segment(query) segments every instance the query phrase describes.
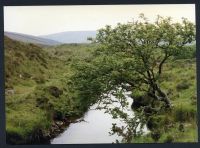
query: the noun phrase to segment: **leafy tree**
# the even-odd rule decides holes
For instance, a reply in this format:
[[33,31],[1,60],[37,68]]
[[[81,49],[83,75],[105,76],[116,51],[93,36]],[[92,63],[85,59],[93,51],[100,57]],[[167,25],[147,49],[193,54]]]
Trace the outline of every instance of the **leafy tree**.
[[141,20],[139,21],[131,22],[127,24],[118,24],[118,26],[112,29],[111,26],[107,26],[99,31],[95,40],[93,41],[100,45],[98,52],[99,56],[105,55],[116,58],[116,60],[122,60],[123,65],[120,69],[116,69],[116,71],[121,73],[122,78],[120,81],[121,84],[128,84],[132,89],[136,89],[142,91],[147,92],[149,96],[153,97],[155,100],[159,100],[164,101],[167,107],[171,106],[170,100],[164,92],[159,86],[159,81],[161,77],[163,71],[163,67],[167,60],[172,57],[178,53],[182,50],[185,50],[185,45],[189,44],[195,40],[195,28],[194,24],[183,18],[182,23],[173,23],[170,17],[164,18],[159,15],[154,23],[150,23],[145,17],[142,13],[140,16]]
[[[163,102],[165,108],[171,108],[171,102],[167,95],[159,86],[163,72],[163,68],[167,60],[171,59],[181,51],[185,49],[185,45],[187,45],[195,40],[195,25],[184,18],[183,18],[181,23],[173,23],[170,17],[165,18],[158,16],[155,22],[149,22],[145,16],[141,13],[140,20],[127,23],[128,24],[119,24],[115,27],[107,26],[99,30],[96,38],[92,39],[94,43],[98,45],[97,49],[93,52],[93,57],[84,62],[74,64],[76,72],[72,79],[74,87],[78,91],[77,96],[85,100],[89,107],[90,104],[98,101],[103,102],[101,108],[107,109],[107,112],[111,113],[114,118],[121,118],[127,124],[126,131],[124,127],[120,128],[114,124],[112,130],[115,134],[115,132],[127,138],[126,142],[130,142],[132,135],[137,136],[138,133],[141,134],[141,130],[137,132],[137,127],[141,126],[141,129],[144,124],[140,125],[137,119],[139,119],[145,122],[144,115],[144,109],[148,110],[148,107],[144,107],[139,113],[136,113],[134,117],[131,117],[122,109],[128,105],[124,94],[128,91],[132,91],[132,96],[135,101],[137,97],[149,98],[150,108],[153,109],[151,104],[155,101]],[[118,102],[121,106],[110,108],[109,105],[114,103]],[[115,98],[111,97],[112,94]]]

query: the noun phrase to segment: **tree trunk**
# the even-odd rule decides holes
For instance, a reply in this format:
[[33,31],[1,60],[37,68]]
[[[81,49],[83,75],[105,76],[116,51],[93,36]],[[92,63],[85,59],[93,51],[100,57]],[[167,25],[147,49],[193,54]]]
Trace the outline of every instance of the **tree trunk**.
[[161,98],[161,100],[165,102],[167,108],[171,108],[171,102],[167,95],[159,88],[157,84],[156,85],[156,90]]

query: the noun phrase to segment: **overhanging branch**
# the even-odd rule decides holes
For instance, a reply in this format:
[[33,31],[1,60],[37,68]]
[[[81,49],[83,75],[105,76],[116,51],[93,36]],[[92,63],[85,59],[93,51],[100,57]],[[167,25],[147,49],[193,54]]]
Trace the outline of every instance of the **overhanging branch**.
[[159,65],[159,69],[158,74],[161,75],[162,71],[163,64],[164,64],[166,60],[171,56],[169,55],[166,53],[165,52],[165,57],[164,58]]

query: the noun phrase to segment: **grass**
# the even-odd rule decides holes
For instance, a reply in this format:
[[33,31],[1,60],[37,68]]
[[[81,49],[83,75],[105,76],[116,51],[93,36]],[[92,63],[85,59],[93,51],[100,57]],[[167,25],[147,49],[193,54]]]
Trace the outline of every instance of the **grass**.
[[[77,97],[76,91],[72,91],[70,85],[70,78],[74,72],[71,65],[78,62],[90,60],[95,45],[91,44],[66,44],[53,47],[46,47],[42,48],[32,44],[26,44],[15,41],[5,37],[5,69],[6,75],[5,79],[6,91],[14,90],[14,93],[6,93],[6,126],[7,142],[13,144],[17,144],[34,143],[34,140],[38,138],[37,135],[41,130],[44,135],[49,132],[52,124],[55,120],[62,120],[65,118],[72,118],[80,116],[85,112],[85,108],[88,108],[86,101]],[[157,132],[160,132],[160,137],[157,142],[152,137],[152,132],[144,136],[133,138],[132,143],[152,143],[156,142],[161,143],[166,142],[197,142],[197,131],[196,116],[197,112],[196,77],[196,63],[195,59],[181,59],[180,56],[178,60],[172,60],[167,63],[166,64],[163,70],[163,76],[160,82],[162,88],[168,95],[172,102],[173,106],[172,111],[161,112],[159,115],[163,121],[158,123]],[[184,131],[180,131],[180,124],[184,127]],[[173,125],[168,129],[169,123]]]
[[[79,116],[84,112],[76,107],[84,104],[84,102],[80,102],[80,100],[74,100],[74,94],[69,92],[69,89],[67,83],[70,77],[74,73],[70,66],[69,58],[74,61],[83,60],[90,55],[89,54],[88,45],[63,45],[56,47],[42,48],[32,44],[27,44],[15,41],[5,37],[5,66],[6,78],[5,76],[6,92],[13,89],[14,93],[6,93],[6,126],[7,142],[11,144],[15,144],[34,143],[34,140],[38,138],[37,135],[40,129],[44,135],[48,133],[54,120],[62,120],[67,117],[68,118]],[[63,92],[60,96],[55,97],[50,90],[49,87],[53,87]],[[55,50],[60,50],[60,54],[52,52]]]
[[170,118],[170,122],[172,126],[168,130],[162,129],[168,125],[161,123],[158,128],[160,131],[160,137],[158,141],[154,141],[151,135],[153,131],[148,134],[144,136],[133,138],[132,142],[135,143],[168,143],[172,142],[176,143],[185,142],[198,142],[198,138],[197,117],[197,98],[196,75],[196,63],[195,59],[178,59],[180,60],[171,61],[166,64],[163,71],[163,77],[161,81],[161,86],[168,94],[168,95],[171,100],[173,106],[172,111],[161,113],[160,114],[165,117]]
[[50,47],[44,48],[45,51],[49,53],[52,57],[56,57],[64,61],[66,62],[64,63],[71,63],[73,61],[80,60],[84,60],[90,58],[91,54],[91,52],[95,46],[96,45],[90,44],[61,44],[63,45],[59,45],[55,47]]
[[144,136],[134,138],[132,141],[134,143],[172,143],[170,142],[177,143],[193,142],[197,142],[198,140],[198,133],[196,125],[189,124],[185,124],[187,127],[185,131],[184,132],[180,132],[178,129],[178,125],[177,125],[173,128],[172,128],[167,132],[163,133],[160,138],[159,141],[155,142],[152,138],[150,133]]

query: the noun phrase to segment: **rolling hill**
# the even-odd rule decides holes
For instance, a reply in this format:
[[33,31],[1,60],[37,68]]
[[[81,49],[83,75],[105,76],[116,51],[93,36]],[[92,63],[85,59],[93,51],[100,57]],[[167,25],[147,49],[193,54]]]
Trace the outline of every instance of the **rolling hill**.
[[43,45],[50,46],[62,44],[60,42],[48,39],[41,38],[36,36],[28,35],[19,33],[9,32],[4,32],[4,35],[14,40],[27,43],[31,43],[39,45]]
[[89,43],[91,42],[86,39],[89,37],[94,37],[92,38],[96,37],[96,33],[98,32],[95,31],[66,31],[68,32],[63,32],[52,34],[40,36],[38,36],[45,39],[49,39],[64,43]]
[[[25,44],[19,41],[14,40],[4,35],[4,47],[5,69],[5,91],[6,123],[6,140],[7,144],[49,144],[51,138],[56,136],[63,131],[65,126],[75,119],[81,117],[88,107],[84,100],[76,99],[69,93],[70,85],[66,84],[69,82],[71,76],[74,72],[71,67],[72,61],[79,62],[90,57],[91,51],[93,47],[92,44],[81,44],[77,45],[73,44],[68,45],[64,44],[55,47],[49,46],[42,47],[34,44]],[[62,125],[58,126],[57,122],[62,123]],[[66,120],[66,123],[62,122]]]

